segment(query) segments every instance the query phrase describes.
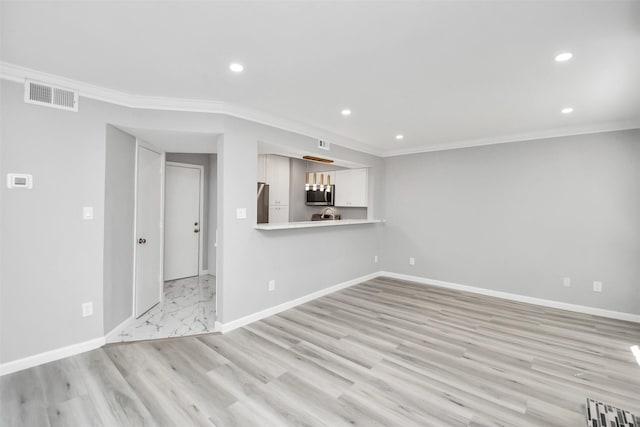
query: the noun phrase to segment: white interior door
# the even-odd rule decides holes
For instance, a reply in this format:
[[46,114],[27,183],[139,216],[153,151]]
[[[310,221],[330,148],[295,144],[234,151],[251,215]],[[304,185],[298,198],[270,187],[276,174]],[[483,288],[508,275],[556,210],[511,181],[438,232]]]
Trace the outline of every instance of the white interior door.
[[202,169],[196,166],[186,165],[167,164],[166,168],[165,189],[165,241],[164,280],[173,280],[186,277],[197,276],[199,272],[201,217],[201,179]]
[[163,282],[161,273],[162,233],[162,154],[137,144],[136,205],[136,226],[135,277],[135,316],[138,317],[160,302]]

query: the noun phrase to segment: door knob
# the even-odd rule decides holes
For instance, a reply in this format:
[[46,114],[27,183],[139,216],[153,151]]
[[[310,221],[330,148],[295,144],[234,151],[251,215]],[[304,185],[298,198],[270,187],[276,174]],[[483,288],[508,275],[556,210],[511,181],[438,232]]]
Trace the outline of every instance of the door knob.
[[201,230],[198,229],[194,229],[194,233],[197,233]]
[[146,243],[146,239],[142,238],[141,237],[138,241],[139,244],[144,244]]

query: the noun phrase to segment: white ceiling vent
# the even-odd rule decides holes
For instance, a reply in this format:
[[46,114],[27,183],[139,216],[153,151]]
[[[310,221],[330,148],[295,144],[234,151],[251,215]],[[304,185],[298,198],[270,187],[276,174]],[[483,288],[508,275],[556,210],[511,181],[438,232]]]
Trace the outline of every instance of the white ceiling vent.
[[25,102],[45,106],[72,111],[78,111],[78,92],[76,91],[54,86],[47,84],[27,80],[25,83]]
[[328,141],[324,140],[318,140],[318,148],[326,150],[330,150],[330,144]]

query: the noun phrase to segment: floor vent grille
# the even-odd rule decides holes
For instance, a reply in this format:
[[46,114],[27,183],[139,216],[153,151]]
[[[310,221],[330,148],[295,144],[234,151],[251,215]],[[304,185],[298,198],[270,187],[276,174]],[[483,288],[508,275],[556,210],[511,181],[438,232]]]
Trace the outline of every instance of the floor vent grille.
[[639,418],[630,412],[605,403],[588,398],[586,406],[587,424],[588,427],[608,427],[612,426],[621,427],[639,427],[640,418]]
[[78,92],[76,91],[37,82],[27,80],[25,83],[25,102],[38,105],[78,112]]

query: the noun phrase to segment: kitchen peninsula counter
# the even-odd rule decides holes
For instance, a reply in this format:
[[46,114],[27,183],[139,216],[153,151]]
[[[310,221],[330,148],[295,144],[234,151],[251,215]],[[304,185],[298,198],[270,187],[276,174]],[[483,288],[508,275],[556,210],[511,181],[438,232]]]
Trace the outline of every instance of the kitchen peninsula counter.
[[272,230],[295,229],[304,228],[327,227],[344,226],[348,225],[371,224],[384,222],[382,220],[356,219],[346,219],[344,220],[334,220],[312,221],[289,222],[283,223],[274,223],[256,224],[255,228],[259,230],[271,231]]

